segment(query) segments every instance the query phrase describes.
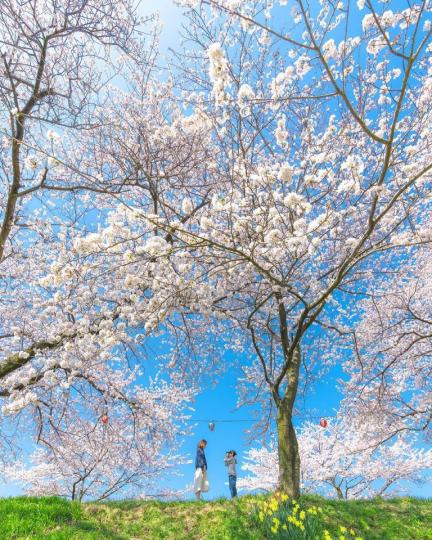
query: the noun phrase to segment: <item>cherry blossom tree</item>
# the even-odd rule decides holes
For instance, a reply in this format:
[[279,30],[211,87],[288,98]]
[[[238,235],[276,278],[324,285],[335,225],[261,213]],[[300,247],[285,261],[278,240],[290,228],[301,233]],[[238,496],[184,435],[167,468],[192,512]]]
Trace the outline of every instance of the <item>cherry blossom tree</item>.
[[26,492],[35,495],[45,495],[50,494],[69,497],[73,500],[101,500],[116,494],[135,496],[154,494],[163,495],[163,490],[154,483],[165,473],[183,462],[184,458],[174,453],[181,437],[188,433],[182,425],[185,418],[183,409],[191,397],[190,391],[179,391],[180,384],[170,385],[155,379],[149,386],[137,392],[133,412],[126,410],[125,405],[119,406],[109,402],[102,403],[93,397],[90,406],[84,407],[79,393],[69,399],[68,408],[53,410],[49,427],[45,426],[39,437],[41,444],[30,457],[31,467],[19,461],[6,468],[6,477],[26,486]]
[[247,476],[242,476],[238,478],[238,487],[247,491],[254,491],[262,490],[268,492],[278,489],[279,472],[279,468],[277,448],[277,444],[274,440],[267,446],[262,446],[258,448],[252,448],[245,453],[243,457],[244,464],[242,465],[241,469],[246,472]]
[[[124,154],[116,153],[114,162],[106,145],[104,163],[121,174],[131,163],[137,172],[136,187],[129,189],[123,201],[113,208],[105,193],[98,195],[100,225],[106,225],[102,231],[89,233],[85,223],[76,222],[66,214],[58,221],[39,223],[40,240],[34,242],[22,257],[24,263],[16,274],[0,316],[4,333],[2,344],[1,385],[0,394],[3,399],[2,413],[16,426],[34,428],[37,442],[48,447],[55,465],[59,463],[58,449],[65,449],[72,440],[52,442],[46,435],[53,427],[63,435],[67,430],[53,420],[53,415],[62,417],[70,409],[71,400],[79,400],[83,405],[73,422],[89,429],[87,418],[90,413],[94,424],[107,408],[113,414],[123,415],[130,425],[146,423],[148,437],[154,437],[155,449],[162,448],[161,438],[167,432],[159,426],[163,423],[153,416],[155,392],[145,395],[137,380],[142,373],[146,336],[156,337],[155,327],[168,316],[162,286],[167,281],[172,288],[182,289],[178,276],[168,270],[165,259],[159,261],[156,256],[161,249],[164,254],[169,246],[169,238],[157,235],[157,230],[140,216],[140,212],[162,208],[169,212],[169,205],[162,206],[163,200],[172,201],[171,183],[183,173],[184,152],[188,152],[187,140],[191,144],[200,135],[192,122],[173,122],[173,115],[163,120],[163,108],[157,109],[163,102],[161,93],[155,91],[151,100],[147,94],[146,108],[136,99],[128,102],[135,127],[141,125],[144,147],[144,136],[152,130],[151,149],[164,165],[166,148],[181,143],[181,151],[177,152],[178,161],[170,160],[171,169],[157,172],[158,161],[149,154],[138,152],[142,167],[126,145],[136,143],[123,138]],[[171,433],[164,441],[175,449],[182,432],[182,414],[179,409],[165,410],[163,417]],[[173,374],[173,383],[166,389],[165,398],[186,406],[186,394],[192,400],[195,389],[189,380],[188,391],[184,390],[185,381]],[[121,137],[120,129],[125,131],[128,125],[122,124],[118,131],[109,123],[107,131],[100,134],[100,147],[96,146],[93,156],[102,156],[102,146],[109,137]],[[17,256],[4,260],[4,267],[16,268]],[[128,110],[120,95],[117,102],[119,109]],[[139,206],[132,210],[130,203],[139,199]],[[28,472],[32,477],[40,472],[40,467]],[[180,336],[173,339],[178,345],[186,331]],[[140,467],[145,479],[148,475],[145,468]],[[174,360],[177,356],[174,349],[170,354]],[[70,477],[74,467],[69,463]],[[90,412],[95,406],[100,413]],[[153,174],[147,166],[156,168]],[[138,184],[141,173],[143,185]],[[185,176],[190,173],[185,165]]]
[[[370,419],[361,427],[351,422],[350,416],[338,416],[324,429],[311,422],[306,422],[299,430],[298,436],[302,466],[301,482],[303,490],[333,495],[341,499],[393,495],[404,492],[404,486],[401,481],[421,483],[427,481],[432,462],[432,451],[420,448],[413,442],[400,437],[390,443],[364,448],[367,437],[382,431],[379,424],[372,427]],[[273,442],[270,446],[252,449],[246,453],[246,464],[242,467],[249,475],[239,480],[239,485],[246,490],[254,490],[258,489],[271,490],[276,489],[278,484],[278,458],[277,445]]]
[[[135,1],[113,2],[109,0],[85,2],[81,0],[71,1],[60,0],[27,2],[22,0],[5,0],[0,9],[1,29],[0,39],[1,55],[0,114],[2,119],[1,192],[2,210],[0,236],[0,260],[12,255],[20,239],[21,227],[28,227],[25,210],[29,197],[37,192],[45,195],[49,189],[76,190],[79,185],[79,163],[75,158],[70,164],[74,171],[72,176],[60,164],[68,161],[65,151],[80,131],[89,130],[97,126],[93,117],[96,105],[103,105],[103,87],[114,74],[115,48],[118,56],[145,55],[136,34],[141,22],[135,11]],[[92,183],[91,176],[86,180],[89,188]]]
[[430,441],[432,412],[431,391],[431,291],[432,268],[430,247],[419,252],[411,261],[406,261],[397,276],[377,286],[365,300],[358,305],[361,321],[354,329],[354,353],[344,367],[350,377],[344,384],[345,401],[343,405],[355,417],[360,418],[366,416],[386,426],[382,439],[386,440],[395,434],[413,432],[423,436]]
[[[284,3],[205,0],[182,2],[190,7],[189,38],[197,46],[186,55],[192,65],[184,70],[184,87],[194,91],[189,100],[213,119],[217,184],[212,188],[212,201],[183,226],[168,223],[165,229],[188,248],[195,274],[213,290],[207,305],[231,327],[231,337],[241,356],[254,393],[266,390],[277,420],[280,487],[297,498],[300,484],[300,461],[293,421],[294,404],[302,381],[315,362],[326,363],[332,351],[319,349],[320,335],[351,326],[349,307],[373,288],[375,281],[392,268],[396,271],[415,249],[431,240],[429,228],[431,161],[431,121],[430,60],[431,43],[430,2],[407,3],[393,11],[373,2],[327,2],[314,6],[299,0],[290,9]],[[255,365],[246,365],[249,352],[255,355]],[[201,76],[207,63],[208,77]]]
[[[392,12],[372,3],[330,2],[312,8],[298,0],[293,11],[272,2],[188,1],[190,51],[178,52],[175,79],[157,80],[141,57],[142,47],[120,62],[125,88],[106,88],[104,107],[89,107],[92,129],[80,131],[77,148],[66,145],[64,161],[54,154],[57,181],[66,169],[71,196],[60,210],[33,214],[31,233],[23,223],[20,249],[1,263],[7,294],[1,305],[2,358],[0,376],[3,411],[18,421],[33,413],[38,440],[51,429],[52,414],[67,410],[69,396],[115,402],[140,417],[146,413],[134,381],[149,338],[158,338],[170,346],[160,362],[176,379],[189,383],[199,375],[225,368],[217,357],[226,346],[236,352],[243,370],[244,399],[259,401],[263,406],[263,427],[277,420],[278,486],[297,498],[300,487],[300,454],[293,420],[295,402],[312,372],[338,361],[331,347],[351,334],[355,324],[354,305],[373,291],[376,280],[383,284],[389,268],[397,275],[404,260],[430,242],[431,118],[431,28],[427,18],[431,7],[426,1]],[[29,155],[28,168],[36,171],[39,160]],[[60,195],[45,202],[55,206],[64,189],[55,189]],[[286,20],[291,27],[279,28],[276,20]],[[47,187],[43,177],[30,186]],[[356,22],[364,9],[361,29]],[[49,145],[57,137],[50,132]]]
[[[163,275],[163,263],[158,270],[152,249],[157,242],[168,243],[153,227],[137,225],[129,206],[133,203],[142,211],[177,213],[170,205],[181,185],[196,197],[207,192],[198,171],[200,162],[205,170],[204,126],[184,117],[174,99],[171,85],[153,76],[157,42],[152,29],[141,29],[134,2],[10,2],[3,3],[0,10],[2,55],[1,113],[11,130],[3,132],[1,179],[0,330],[0,397],[2,401],[2,456],[15,460],[10,450],[29,432],[44,449],[37,452],[35,460],[46,459],[63,479],[61,490],[68,490],[84,470],[78,468],[79,456],[73,453],[78,435],[89,440],[84,466],[105,478],[93,492],[83,480],[79,492],[100,496],[125,482],[116,448],[123,451],[124,466],[130,453],[131,480],[138,485],[159,468],[161,454],[167,455],[167,467],[183,432],[183,408],[194,395],[194,389],[175,375],[159,379],[160,390],[145,392],[142,361],[146,354],[141,329],[154,330],[156,307],[148,289],[159,273]],[[101,454],[94,453],[102,415],[118,419],[111,449],[108,458],[114,460],[110,478],[101,468]],[[145,276],[124,271],[134,260],[124,247],[154,239],[138,256],[145,259]],[[141,459],[152,449],[160,454],[145,462]],[[137,439],[128,445],[116,443],[132,435]],[[41,468],[24,473],[35,480]],[[104,235],[98,238],[96,228],[105,226]],[[199,176],[199,185],[192,178],[191,169]],[[65,469],[58,468],[63,458]]]

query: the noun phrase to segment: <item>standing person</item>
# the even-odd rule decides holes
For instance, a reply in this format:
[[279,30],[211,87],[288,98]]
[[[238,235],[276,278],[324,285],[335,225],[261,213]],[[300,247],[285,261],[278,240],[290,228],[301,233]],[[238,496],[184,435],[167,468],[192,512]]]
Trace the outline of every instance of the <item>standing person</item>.
[[207,463],[205,454],[204,450],[207,445],[207,441],[203,438],[199,443],[197,449],[195,465],[194,489],[197,501],[201,499],[201,493],[208,491],[209,487],[207,475]]
[[236,466],[237,461],[236,456],[236,451],[232,450],[226,453],[224,460],[225,466],[228,466],[228,471],[229,487],[232,498],[237,497],[237,493],[236,482],[237,479]]

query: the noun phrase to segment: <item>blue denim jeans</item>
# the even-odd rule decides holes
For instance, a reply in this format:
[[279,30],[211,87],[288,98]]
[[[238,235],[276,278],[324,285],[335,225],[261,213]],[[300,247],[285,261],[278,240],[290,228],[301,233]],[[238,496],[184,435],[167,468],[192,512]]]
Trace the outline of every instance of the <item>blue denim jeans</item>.
[[233,498],[237,496],[237,492],[236,483],[237,477],[234,475],[229,475],[229,487],[232,499]]

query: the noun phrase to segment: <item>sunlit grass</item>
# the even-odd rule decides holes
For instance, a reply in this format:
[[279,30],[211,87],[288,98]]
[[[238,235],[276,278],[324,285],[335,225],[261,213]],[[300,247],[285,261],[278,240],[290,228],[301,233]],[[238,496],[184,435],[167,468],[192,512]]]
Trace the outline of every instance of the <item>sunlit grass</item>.
[[[272,496],[262,497],[246,496],[233,501],[224,499],[198,503],[191,501],[166,503],[157,501],[126,501],[79,504],[52,497],[43,498],[23,497],[0,500],[0,540],[46,539],[51,540],[87,540],[91,539],[124,540],[144,539],[149,540],[264,540],[268,538],[290,538],[280,523],[278,528],[264,527],[258,516],[261,504],[272,501]],[[317,515],[310,513],[316,525],[314,534],[323,540],[322,531],[327,530],[332,539],[338,539],[347,528],[346,540],[351,529],[364,540],[426,540],[432,538],[432,500],[401,498],[392,500],[348,501],[327,500],[317,496],[305,496],[300,499],[297,515],[314,507],[323,509]],[[287,513],[280,516],[289,516],[293,509],[293,503],[288,500]],[[298,532],[302,532],[298,525],[292,524]]]

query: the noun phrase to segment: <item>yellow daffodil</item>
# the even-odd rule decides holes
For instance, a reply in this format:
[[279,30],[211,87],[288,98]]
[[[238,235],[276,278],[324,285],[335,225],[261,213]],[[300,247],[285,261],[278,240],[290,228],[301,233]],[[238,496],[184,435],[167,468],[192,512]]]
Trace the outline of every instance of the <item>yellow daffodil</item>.
[[340,526],[339,528],[341,532],[341,533],[345,533],[347,532],[347,528],[343,526]]
[[302,522],[298,520],[293,516],[288,516],[287,521],[302,530],[304,530],[304,526]]
[[302,510],[299,515],[300,520],[304,520],[306,516],[306,515],[305,511]]
[[355,531],[353,529],[349,529],[351,530],[349,531],[352,536],[355,536]]

